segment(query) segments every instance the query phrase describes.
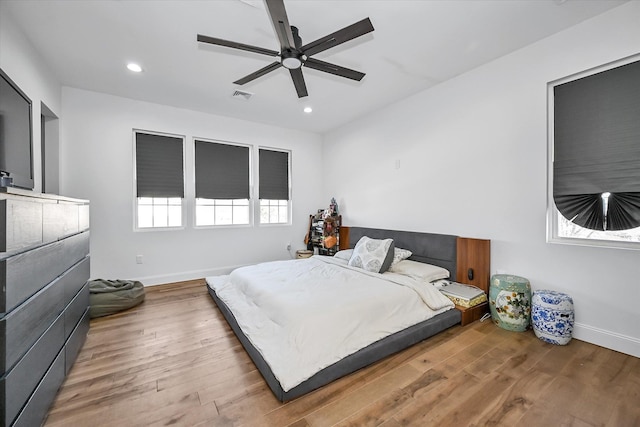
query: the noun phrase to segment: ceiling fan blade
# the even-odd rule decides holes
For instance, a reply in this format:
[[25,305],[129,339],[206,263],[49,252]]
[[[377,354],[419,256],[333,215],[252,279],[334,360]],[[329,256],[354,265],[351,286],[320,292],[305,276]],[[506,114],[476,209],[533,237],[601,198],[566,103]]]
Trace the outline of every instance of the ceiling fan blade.
[[279,55],[279,52],[264,48],[259,47],[236,42],[221,39],[198,34],[197,37],[197,41],[210,44],[233,48],[247,51],[271,56],[275,56]]
[[301,47],[302,53],[307,56],[310,56],[328,49],[368,33],[375,30],[374,29],[369,18],[362,19],[363,20],[346,27],[333,33]]
[[232,83],[242,85],[243,85],[264,75],[280,67],[282,63],[276,61],[259,70],[256,71]]
[[279,41],[282,50],[296,48],[295,43],[291,28],[287,16],[283,0],[266,0],[265,3],[273,25],[274,29]]
[[308,94],[302,71],[299,67],[298,69],[289,69],[295,87],[299,98],[308,96]]
[[313,69],[358,81],[360,81],[366,74],[350,69],[333,64],[318,60],[314,58],[308,58],[304,64],[305,67],[313,68]]

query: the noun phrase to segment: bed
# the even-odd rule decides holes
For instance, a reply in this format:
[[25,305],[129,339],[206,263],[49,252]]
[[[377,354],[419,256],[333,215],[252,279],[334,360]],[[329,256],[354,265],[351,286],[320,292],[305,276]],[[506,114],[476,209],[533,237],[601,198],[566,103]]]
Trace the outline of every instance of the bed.
[[[298,397],[460,323],[462,314],[433,287],[416,284],[414,280],[392,272],[381,274],[365,272],[336,257],[315,256],[307,259],[273,262],[237,269],[229,276],[207,277],[208,291],[276,397],[283,402]],[[476,256],[459,236],[355,227],[341,227],[341,250],[352,248],[365,236],[372,239],[393,239],[394,247],[412,251],[409,261],[441,267],[448,272],[449,279],[463,281],[457,273],[488,269],[486,256]],[[368,311],[375,313],[396,313],[383,316],[386,323],[378,325],[376,317],[366,318]],[[315,308],[302,305],[312,297]],[[293,277],[301,278],[304,290],[297,288],[301,280],[293,281]],[[317,293],[307,295],[307,289],[315,287]],[[410,300],[395,300],[409,296]]]

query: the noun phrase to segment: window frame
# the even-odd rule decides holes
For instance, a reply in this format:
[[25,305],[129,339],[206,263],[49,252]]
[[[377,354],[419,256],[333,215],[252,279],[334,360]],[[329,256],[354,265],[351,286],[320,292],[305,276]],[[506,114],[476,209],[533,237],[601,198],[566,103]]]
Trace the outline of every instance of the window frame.
[[[255,221],[254,204],[254,172],[253,168],[254,158],[254,145],[222,140],[194,136],[191,143],[193,156],[192,162],[193,166],[192,173],[193,193],[191,202],[193,206],[192,214],[193,228],[198,229],[231,228],[243,228],[252,227]],[[245,147],[249,148],[249,188],[248,211],[249,220],[247,224],[213,224],[199,225],[197,220],[198,200],[195,194],[196,176],[196,152],[195,147],[196,141]],[[243,199],[202,199],[205,200],[245,200]]]
[[[252,195],[255,202],[255,206],[254,213],[257,225],[261,227],[286,226],[292,226],[292,211],[293,213],[292,204],[292,151],[287,149],[264,146],[255,146],[256,166],[256,172],[257,182],[255,187],[256,191]],[[287,222],[275,222],[261,223],[261,200],[259,192],[260,185],[259,180],[259,170],[260,166],[259,157],[259,151],[260,149],[287,153],[288,157],[288,200],[286,200],[287,204]],[[263,199],[266,200],[276,200],[281,201],[281,199]]]
[[[640,55],[637,54],[582,71],[547,83],[547,178],[546,237],[547,243],[585,246],[634,250],[640,250],[640,242],[635,242],[597,238],[572,237],[560,236],[559,231],[560,218],[561,214],[555,204],[553,193],[554,173],[554,90],[556,86],[612,69],[640,60]],[[616,231],[610,231],[611,235]]]
[[[136,216],[135,214],[137,231],[160,230],[173,230],[178,229],[185,228],[184,219],[184,212],[185,206],[184,199],[177,198],[161,197],[142,197],[140,198],[136,197]],[[140,199],[152,199],[151,207],[156,205],[155,200],[156,199],[180,199],[181,201],[179,205],[180,207],[180,215],[181,224],[178,226],[152,226],[146,227],[140,226],[139,215],[139,210],[141,206],[149,206],[149,204],[141,204]],[[166,206],[167,208],[171,206],[179,206],[177,205],[173,205],[168,201],[165,203],[158,203],[157,206]],[[167,221],[168,223],[168,216]]]
[[[186,216],[185,214],[187,202],[186,181],[186,135],[175,134],[157,131],[152,131],[133,127],[132,132],[133,170],[132,189],[133,187],[132,195],[133,215],[134,219],[133,224],[133,232],[168,231],[182,230],[186,229]],[[140,227],[138,214],[139,204],[139,198],[137,196],[137,154],[136,150],[137,146],[136,133],[144,133],[146,134],[178,138],[182,140],[182,154],[183,186],[184,196],[181,200],[181,226],[146,227]],[[168,198],[166,197],[156,197],[159,198]]]

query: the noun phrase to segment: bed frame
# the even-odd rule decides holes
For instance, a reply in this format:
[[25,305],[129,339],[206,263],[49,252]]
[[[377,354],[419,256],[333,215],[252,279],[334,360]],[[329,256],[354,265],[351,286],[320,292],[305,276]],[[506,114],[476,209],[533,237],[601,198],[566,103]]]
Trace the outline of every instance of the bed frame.
[[[464,323],[465,309],[450,310],[378,341],[321,370],[310,378],[292,389],[284,391],[260,353],[243,333],[231,311],[217,296],[212,288],[208,287],[209,293],[271,389],[277,398],[283,402],[296,398],[419,342],[457,324]],[[340,227],[340,249],[352,248],[362,235],[374,238],[393,238],[395,246],[413,251],[410,259],[440,266],[449,270],[453,280],[478,286],[487,291],[489,280],[489,240],[461,238],[451,235],[375,229],[359,227]]]

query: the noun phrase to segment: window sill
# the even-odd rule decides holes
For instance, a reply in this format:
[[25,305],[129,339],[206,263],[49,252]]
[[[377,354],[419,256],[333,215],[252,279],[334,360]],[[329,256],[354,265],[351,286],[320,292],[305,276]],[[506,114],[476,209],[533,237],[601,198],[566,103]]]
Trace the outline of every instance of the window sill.
[[634,242],[618,241],[594,239],[575,238],[559,237],[547,237],[547,243],[591,247],[614,249],[633,250],[640,250],[640,242]]

